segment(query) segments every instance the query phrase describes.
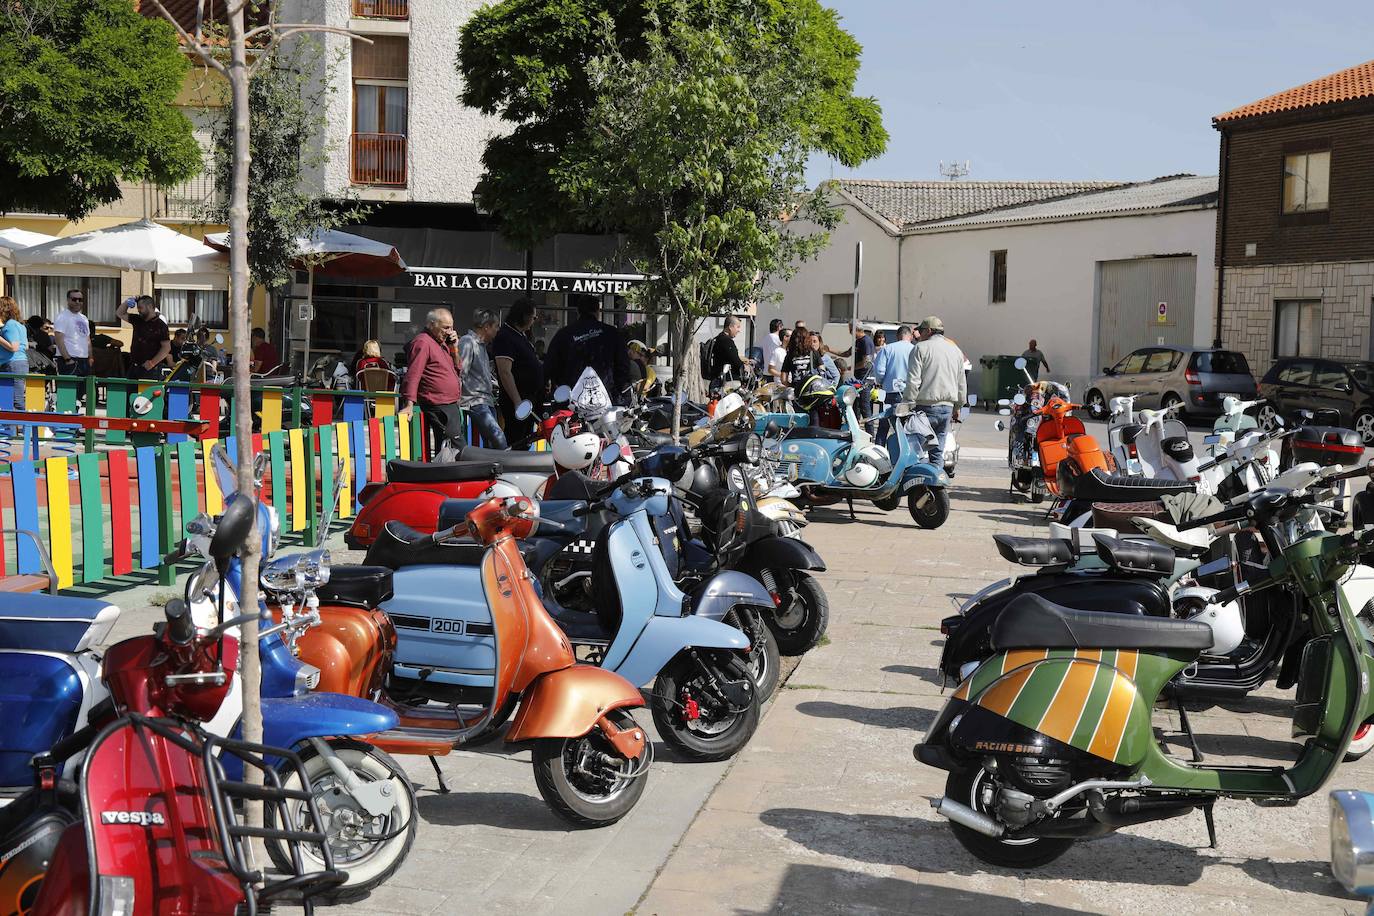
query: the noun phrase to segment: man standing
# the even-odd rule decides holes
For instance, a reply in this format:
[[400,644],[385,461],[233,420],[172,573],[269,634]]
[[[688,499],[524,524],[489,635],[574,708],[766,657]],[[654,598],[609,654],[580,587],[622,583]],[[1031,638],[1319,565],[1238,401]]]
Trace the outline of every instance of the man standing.
[[600,321],[600,298],[588,295],[579,301],[577,320],[558,331],[550,342],[545,360],[544,373],[550,386],[554,388],[565,385],[573,388],[588,367],[595,371],[615,403],[624,403],[627,389],[630,383],[630,371],[627,345],[622,335],[613,327]]
[[1033,378],[1038,379],[1040,367],[1043,367],[1046,372],[1052,371],[1048,363],[1046,355],[1038,347],[1037,339],[1030,339],[1028,343],[1028,347],[1021,355],[1024,359],[1037,361],[1034,365],[1028,366]]
[[710,349],[711,367],[711,379],[713,383],[718,382],[724,375],[728,368],[730,372],[730,379],[737,382],[743,379],[745,364],[734,341],[742,329],[742,320],[734,315],[726,318],[722,331],[714,338]]
[[171,336],[167,325],[160,314],[155,301],[152,296],[144,295],[123,301],[116,309],[116,320],[126,321],[132,326],[132,338],[129,354],[129,364],[126,368],[127,377],[134,379],[147,379],[157,377],[157,367],[165,361],[171,352]]
[[508,308],[505,320],[494,337],[490,350],[495,362],[498,380],[500,384],[499,402],[506,438],[509,444],[521,444],[533,433],[534,425],[532,418],[521,420],[515,417],[515,409],[522,400],[528,399],[539,405],[544,397],[545,383],[542,363],[528,336],[536,320],[536,305],[531,299],[519,299]]
[[252,353],[251,371],[256,374],[265,374],[280,366],[280,359],[277,350],[268,342],[265,330],[260,327],[252,329],[251,335]]
[[462,430],[459,402],[461,396],[460,365],[457,349],[457,338],[451,313],[448,309],[440,308],[428,312],[425,329],[407,345],[407,369],[402,387],[403,405],[401,414],[408,417],[417,404],[430,430],[431,454],[436,454],[448,439],[458,437]]
[[[880,390],[884,392],[884,404],[891,405],[898,403],[907,380],[910,356],[914,347],[911,327],[902,324],[897,331],[897,339],[877,351],[870,374]],[[888,420],[880,420],[877,436],[878,443],[886,443]]]
[[90,374],[90,323],[83,311],[84,295],[81,289],[67,290],[66,309],[55,318],[53,324],[56,345],[59,357],[59,372],[65,375],[86,376]]
[[769,324],[769,331],[765,341],[764,353],[765,363],[770,363],[775,352],[783,347],[782,335],[784,324],[781,318],[773,318]]
[[930,315],[917,326],[921,336],[911,353],[906,384],[901,398],[911,404],[914,412],[925,414],[937,439],[928,454],[928,462],[942,469],[945,436],[952,418],[957,422],[956,407],[964,405],[967,398],[967,383],[964,371],[964,355],[957,345],[945,337],[943,324],[940,318]]
[[509,445],[496,417],[491,362],[487,347],[497,335],[501,323],[492,311],[480,309],[474,313],[471,330],[460,339],[458,345],[462,368],[460,405],[470,416],[474,428],[480,433],[484,447],[506,449]]

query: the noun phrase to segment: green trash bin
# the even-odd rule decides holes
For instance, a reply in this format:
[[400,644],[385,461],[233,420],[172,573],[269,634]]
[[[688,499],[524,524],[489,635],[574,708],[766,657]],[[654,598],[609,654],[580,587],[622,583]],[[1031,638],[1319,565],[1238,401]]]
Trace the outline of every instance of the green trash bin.
[[[990,355],[981,357],[979,361],[981,369],[979,393],[980,402],[988,410],[995,410],[999,399],[1012,397],[1026,381],[1026,375],[1014,365],[1020,355]],[[1037,374],[1038,360],[1030,359],[1027,366],[1033,377]]]

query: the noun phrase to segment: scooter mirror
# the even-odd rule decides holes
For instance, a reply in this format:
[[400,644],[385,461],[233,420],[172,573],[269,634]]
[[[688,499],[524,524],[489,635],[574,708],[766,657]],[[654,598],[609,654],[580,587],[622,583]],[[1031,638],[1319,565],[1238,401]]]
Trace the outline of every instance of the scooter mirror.
[[533,404],[528,400],[524,400],[516,406],[514,413],[515,417],[520,420],[525,420],[533,413]]
[[961,422],[966,421],[971,414],[972,410],[970,407],[965,407],[960,409],[960,418]]
[[222,345],[225,340],[223,334],[216,334],[214,339],[217,345]]
[[615,443],[611,443],[604,448],[600,456],[601,463],[608,466],[613,464],[621,459],[622,455],[621,447]]
[[270,463],[270,456],[265,450],[255,453],[253,465],[253,476],[257,485],[261,487]]
[[844,402],[847,406],[851,406],[857,401],[857,395],[855,389],[851,387],[847,387],[842,396]]
[[1018,392],[1012,400],[1012,403],[1018,406],[1024,405],[1027,399],[1023,393]]
[[572,396],[572,391],[570,387],[566,385],[561,385],[553,392],[553,401],[560,403],[565,403],[571,400]]
[[978,394],[969,394],[966,399],[968,406],[973,407],[977,406],[978,400]]
[[1004,398],[997,401],[998,407],[1010,407],[1013,402],[1009,399]]
[[1275,415],[1272,421],[1275,428],[1283,428],[1286,424],[1284,420],[1281,416]]
[[141,416],[145,415],[151,411],[153,404],[149,398],[140,395],[135,398],[133,402],[133,410],[136,415]]
[[219,519],[209,547],[210,556],[223,571],[225,562],[240,550],[254,529],[257,518],[257,500],[244,494],[236,493],[231,497]]
[[1005,422],[999,419],[994,424],[994,428],[999,432],[1005,432],[1007,429]]
[[1203,437],[1203,443],[1206,445],[1211,445],[1218,444],[1221,440],[1221,436],[1218,434],[1209,434]]
[[1027,365],[1027,360],[1023,357],[1018,357],[1014,362],[1015,369],[1020,370],[1024,370]]
[[[1003,416],[1011,416],[1011,410],[1003,408],[998,411],[999,414]],[[997,421],[998,427],[1000,431],[1005,431],[1005,426],[1001,421]]]

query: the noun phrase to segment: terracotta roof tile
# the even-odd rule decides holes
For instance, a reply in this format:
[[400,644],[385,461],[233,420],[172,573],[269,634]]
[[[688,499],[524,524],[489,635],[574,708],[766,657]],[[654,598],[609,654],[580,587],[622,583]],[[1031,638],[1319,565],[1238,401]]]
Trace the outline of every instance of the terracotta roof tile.
[[1228,122],[1246,118],[1314,107],[1365,98],[1374,98],[1374,61],[1369,61],[1270,96],[1219,115],[1214,118],[1214,123]]
[[[194,34],[199,17],[203,16],[205,22],[224,22],[226,4],[224,0],[162,0],[162,4],[179,25],[188,33]],[[136,9],[147,18],[164,18],[157,5],[149,0],[135,0]],[[266,17],[265,8],[266,4],[259,8],[250,7],[246,18],[250,25],[264,21]]]
[[892,181],[861,179],[839,179],[837,185],[900,229],[1000,208],[1118,187],[1126,183],[1114,181]]

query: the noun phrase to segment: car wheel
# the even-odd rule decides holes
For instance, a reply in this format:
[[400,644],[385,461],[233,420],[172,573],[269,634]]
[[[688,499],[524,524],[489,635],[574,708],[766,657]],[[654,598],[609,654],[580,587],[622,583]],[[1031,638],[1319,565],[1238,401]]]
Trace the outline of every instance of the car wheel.
[[1094,389],[1089,391],[1085,399],[1085,405],[1091,417],[1097,420],[1103,420],[1107,418],[1108,414],[1108,407],[1105,399],[1102,393],[1098,389]]
[[1168,410],[1177,407],[1174,413],[1175,417],[1180,420],[1184,420],[1186,416],[1186,412],[1183,399],[1175,393],[1170,392],[1165,394],[1161,400],[1161,409]]
[[1366,410],[1357,414],[1354,420],[1353,428],[1360,436],[1363,444],[1367,447],[1374,446],[1374,413]]
[[1260,407],[1257,416],[1257,420],[1261,428],[1266,432],[1271,432],[1277,427],[1278,412],[1271,404],[1265,404]]

